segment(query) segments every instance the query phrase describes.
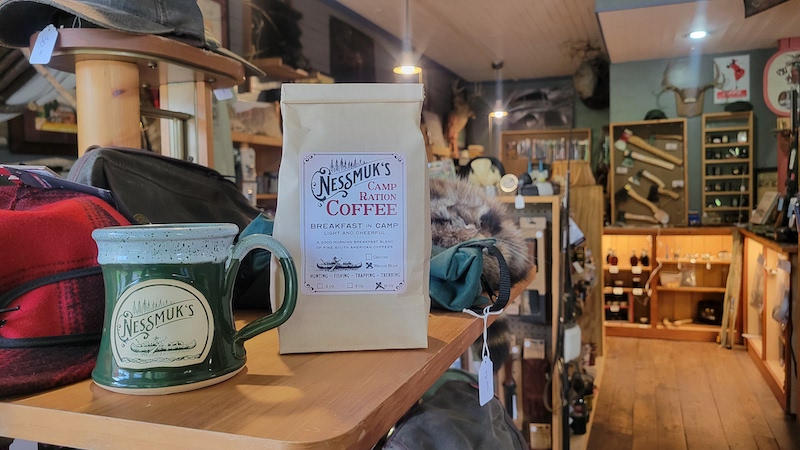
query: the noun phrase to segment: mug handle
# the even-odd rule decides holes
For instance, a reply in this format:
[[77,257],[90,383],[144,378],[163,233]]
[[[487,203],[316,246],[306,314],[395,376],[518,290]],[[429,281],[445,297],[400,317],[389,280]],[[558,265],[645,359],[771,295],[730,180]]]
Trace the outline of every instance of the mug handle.
[[239,264],[233,264],[234,259],[240,261],[251,251],[259,248],[269,251],[280,263],[283,272],[284,288],[284,298],[281,306],[276,312],[259,318],[249,323],[234,334],[234,355],[238,358],[245,358],[244,342],[257,335],[283,324],[292,314],[295,308],[297,295],[297,274],[295,265],[291,256],[286,248],[278,241],[270,236],[262,234],[253,234],[243,238],[233,246],[226,277],[233,276],[232,269],[238,270]]

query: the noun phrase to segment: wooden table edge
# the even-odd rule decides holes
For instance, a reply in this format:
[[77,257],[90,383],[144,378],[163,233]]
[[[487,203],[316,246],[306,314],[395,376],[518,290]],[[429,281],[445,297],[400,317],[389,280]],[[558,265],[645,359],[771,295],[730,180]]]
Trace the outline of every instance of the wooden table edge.
[[[438,379],[452,364],[482,333],[482,320],[462,313],[437,310],[432,310],[429,317],[429,340],[431,336],[430,324],[449,319],[469,322],[458,334],[423,365],[403,384],[371,413],[370,417],[380,417],[374,422],[360,421],[348,430],[324,440],[312,441],[283,441],[270,438],[239,434],[92,414],[21,404],[19,402],[35,398],[48,392],[12,399],[0,399],[0,436],[10,437],[45,443],[82,448],[138,449],[145,445],[151,448],[190,448],[238,445],[256,446],[269,449],[306,449],[327,448],[370,449],[422,395],[433,384],[424,382],[429,379]],[[515,284],[511,294],[512,299],[524,291],[532,277]],[[89,379],[59,389],[89,389],[93,382]],[[491,316],[490,322],[497,317]]]

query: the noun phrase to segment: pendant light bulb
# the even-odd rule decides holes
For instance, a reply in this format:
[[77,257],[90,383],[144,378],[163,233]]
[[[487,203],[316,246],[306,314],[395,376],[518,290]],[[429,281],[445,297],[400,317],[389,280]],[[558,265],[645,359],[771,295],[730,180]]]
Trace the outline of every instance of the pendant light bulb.
[[493,117],[499,119],[504,117],[508,115],[508,113],[504,108],[501,100],[497,99],[494,106],[493,111],[489,114]]
[[500,61],[492,63],[492,67],[496,73],[496,94],[497,96],[493,110],[490,114],[490,117],[500,119],[507,116],[508,114],[504,107],[502,99],[502,80],[500,75],[500,71],[503,66],[503,61]]
[[394,73],[402,75],[410,75],[422,73],[422,68],[417,65],[412,50],[410,30],[410,23],[409,0],[406,0],[405,31],[402,44],[402,52],[398,64],[393,69]]

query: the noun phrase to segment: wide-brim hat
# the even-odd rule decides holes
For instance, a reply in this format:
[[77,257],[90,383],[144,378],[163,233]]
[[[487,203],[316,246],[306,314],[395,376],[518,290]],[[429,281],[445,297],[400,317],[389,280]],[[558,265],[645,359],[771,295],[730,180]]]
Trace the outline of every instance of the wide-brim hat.
[[13,185],[0,186],[0,245],[3,249],[4,262],[0,266],[0,397],[23,395],[53,388],[89,378],[98,354],[105,307],[105,295],[103,279],[97,260],[97,248],[90,234],[96,228],[131,224],[123,216],[103,200],[90,195],[64,189],[45,189]]
[[42,30],[49,24],[66,28],[81,28],[98,27],[127,33],[159,35],[175,39],[197,47],[205,48],[236,60],[243,64],[248,75],[265,76],[264,72],[240,56],[206,39],[203,14],[195,0],[138,0],[134,1],[120,0],[0,0],[0,45],[10,47],[28,47],[33,34]]

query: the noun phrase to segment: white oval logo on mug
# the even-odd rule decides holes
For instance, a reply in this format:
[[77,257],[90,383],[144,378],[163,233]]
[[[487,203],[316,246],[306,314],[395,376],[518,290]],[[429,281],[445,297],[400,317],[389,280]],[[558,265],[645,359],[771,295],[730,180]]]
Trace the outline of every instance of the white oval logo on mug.
[[203,294],[191,285],[176,280],[158,279],[138,283],[127,289],[120,297],[114,309],[111,321],[111,347],[114,358],[119,368],[139,369],[155,367],[180,367],[201,363],[206,357],[211,347],[214,333],[212,313],[209,303]]

